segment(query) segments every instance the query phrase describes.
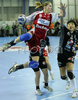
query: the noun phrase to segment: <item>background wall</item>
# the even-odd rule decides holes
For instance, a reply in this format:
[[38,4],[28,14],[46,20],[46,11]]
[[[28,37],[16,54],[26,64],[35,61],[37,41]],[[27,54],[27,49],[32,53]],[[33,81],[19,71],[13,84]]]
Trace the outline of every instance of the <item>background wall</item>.
[[0,23],[2,23],[4,21],[13,21],[17,20],[18,15],[22,13],[25,13],[23,14],[28,15],[37,10],[33,9],[35,8],[35,1],[40,1],[42,3],[46,1],[51,1],[49,2],[53,3],[53,12],[59,12],[60,10],[59,11],[58,6],[60,6],[60,1],[61,1],[67,5],[66,12],[66,18],[65,16],[64,21],[67,22],[70,18],[74,18],[77,19],[78,17],[78,10],[77,12],[78,8],[78,0],[0,0]]

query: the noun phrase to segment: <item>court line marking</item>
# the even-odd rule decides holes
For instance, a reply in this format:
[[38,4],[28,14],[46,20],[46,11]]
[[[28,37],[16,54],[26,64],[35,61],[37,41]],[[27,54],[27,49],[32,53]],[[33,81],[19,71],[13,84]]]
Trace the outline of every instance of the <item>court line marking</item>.
[[74,91],[70,91],[70,92],[60,94],[48,97],[48,98],[41,99],[41,100],[45,100],[50,99],[56,97],[62,96],[73,92]]

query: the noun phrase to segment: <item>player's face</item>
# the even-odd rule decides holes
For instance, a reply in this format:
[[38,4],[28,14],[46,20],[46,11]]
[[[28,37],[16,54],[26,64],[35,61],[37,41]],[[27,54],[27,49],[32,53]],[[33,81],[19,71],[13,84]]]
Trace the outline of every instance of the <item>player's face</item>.
[[50,2],[46,7],[46,9],[47,13],[51,13],[52,11],[52,4]]
[[69,22],[71,23],[68,23],[67,27],[70,31],[74,31],[75,29],[76,28],[74,23],[73,22]]

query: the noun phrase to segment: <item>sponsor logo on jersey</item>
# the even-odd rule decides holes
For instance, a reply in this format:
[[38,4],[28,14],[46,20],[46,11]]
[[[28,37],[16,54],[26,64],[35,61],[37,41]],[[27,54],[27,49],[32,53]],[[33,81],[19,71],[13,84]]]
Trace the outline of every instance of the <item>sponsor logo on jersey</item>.
[[50,22],[50,21],[43,19],[38,19],[38,22],[37,23],[42,25],[49,26]]
[[41,26],[37,24],[36,25],[37,29],[38,28],[47,30],[47,28],[43,26]]

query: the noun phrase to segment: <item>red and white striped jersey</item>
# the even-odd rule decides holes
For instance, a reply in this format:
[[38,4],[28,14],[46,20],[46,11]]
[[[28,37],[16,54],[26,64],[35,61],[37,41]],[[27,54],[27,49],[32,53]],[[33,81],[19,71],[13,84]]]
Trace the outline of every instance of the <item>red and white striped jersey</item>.
[[58,14],[59,13],[52,13],[46,14],[42,11],[38,11],[36,12],[35,12],[30,15],[26,17],[26,22],[28,22],[32,20],[34,20],[34,24],[33,22],[34,26],[34,34],[40,39],[45,39],[45,35],[47,31],[50,27],[50,24],[55,21],[59,19]]

